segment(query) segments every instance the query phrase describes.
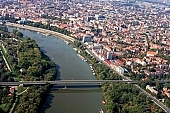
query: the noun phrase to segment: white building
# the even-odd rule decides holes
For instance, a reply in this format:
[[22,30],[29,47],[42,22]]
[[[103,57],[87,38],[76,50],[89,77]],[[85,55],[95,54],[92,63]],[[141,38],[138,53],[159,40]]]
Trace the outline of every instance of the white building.
[[102,54],[98,54],[98,57],[99,59],[104,61],[106,59],[104,55]]
[[115,64],[114,68],[117,69],[115,70],[121,74],[125,73],[124,72],[124,68],[120,67],[122,66],[116,66]]
[[147,85],[146,88],[147,89],[151,92],[157,95],[158,91],[154,89],[154,87],[149,86],[151,85]]

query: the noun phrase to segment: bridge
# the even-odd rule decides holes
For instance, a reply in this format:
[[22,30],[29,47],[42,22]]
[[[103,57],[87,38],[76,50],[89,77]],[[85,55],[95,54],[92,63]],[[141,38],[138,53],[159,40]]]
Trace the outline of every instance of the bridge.
[[[92,84],[96,84],[111,83],[121,83],[119,82],[128,83],[137,84],[138,82],[139,81],[129,80],[58,80],[54,81],[28,81],[12,82],[0,82],[0,86],[12,86],[27,85],[43,85],[47,84],[56,85],[62,85],[75,84],[79,85],[84,84],[89,84],[87,85]],[[160,80],[158,81],[152,81],[154,82],[165,83],[169,82],[170,84],[170,80]]]

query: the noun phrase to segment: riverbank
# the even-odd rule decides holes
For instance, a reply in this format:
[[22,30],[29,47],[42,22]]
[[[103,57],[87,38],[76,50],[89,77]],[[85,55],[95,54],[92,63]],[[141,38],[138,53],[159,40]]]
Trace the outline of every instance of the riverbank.
[[45,29],[34,27],[26,25],[24,25],[13,23],[7,22],[6,25],[9,26],[20,28],[34,31],[46,34],[51,35],[53,35],[58,38],[66,40],[73,42],[75,41],[75,39],[71,37],[57,32]]

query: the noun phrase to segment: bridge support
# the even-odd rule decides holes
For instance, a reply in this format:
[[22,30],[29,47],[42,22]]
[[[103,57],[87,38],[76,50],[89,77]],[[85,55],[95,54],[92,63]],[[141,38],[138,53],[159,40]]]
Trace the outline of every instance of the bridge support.
[[23,87],[23,84],[18,85],[22,87]]
[[66,84],[63,89],[67,89],[67,88]]

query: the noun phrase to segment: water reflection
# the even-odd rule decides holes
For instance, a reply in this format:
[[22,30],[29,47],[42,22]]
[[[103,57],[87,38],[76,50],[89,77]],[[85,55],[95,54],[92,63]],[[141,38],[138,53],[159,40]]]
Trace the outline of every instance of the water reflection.
[[57,89],[53,89],[52,88],[51,93],[88,93],[97,92],[101,92],[101,90],[99,89],[85,89],[87,90],[79,89],[61,89],[55,90]]

